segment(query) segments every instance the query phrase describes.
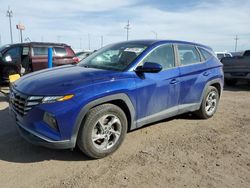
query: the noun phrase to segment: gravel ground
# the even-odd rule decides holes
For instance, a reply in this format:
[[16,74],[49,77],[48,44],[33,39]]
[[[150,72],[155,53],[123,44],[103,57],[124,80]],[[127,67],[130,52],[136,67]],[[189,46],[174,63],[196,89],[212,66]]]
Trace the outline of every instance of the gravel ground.
[[129,133],[127,135],[125,141],[119,150],[112,155],[100,160],[90,160],[84,156],[77,150],[72,151],[68,150],[52,150],[31,145],[21,138],[16,130],[14,121],[8,116],[8,104],[3,96],[0,96],[0,187],[23,187],[27,188],[42,187],[154,187],[233,187],[247,188],[250,187],[250,85],[240,85],[233,88],[228,88],[224,90],[217,113],[214,117],[208,120],[200,120],[189,114],[165,120]]

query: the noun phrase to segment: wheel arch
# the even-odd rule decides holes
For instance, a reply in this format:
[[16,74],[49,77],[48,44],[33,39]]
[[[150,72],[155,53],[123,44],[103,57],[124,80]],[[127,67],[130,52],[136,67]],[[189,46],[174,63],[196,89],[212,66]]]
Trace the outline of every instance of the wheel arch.
[[213,86],[218,90],[219,94],[219,98],[221,96],[222,88],[221,89],[221,84],[217,82],[213,83],[209,86]]
[[122,93],[118,93],[120,94],[116,94],[107,96],[94,100],[87,104],[83,107],[78,115],[75,123],[74,126],[71,138],[71,141],[74,142],[74,146],[76,143],[76,141],[80,127],[89,110],[95,107],[106,103],[110,103],[116,105],[121,108],[124,112],[128,120],[128,130],[131,130],[136,128],[135,117],[135,110],[133,105],[130,99],[127,94]]
[[207,88],[210,86],[214,86],[218,91],[219,92],[219,96],[223,95],[222,94],[223,88],[223,83],[220,78],[216,78],[216,79],[211,80],[207,82],[203,90],[200,100],[200,104],[202,103],[202,99],[203,99]]

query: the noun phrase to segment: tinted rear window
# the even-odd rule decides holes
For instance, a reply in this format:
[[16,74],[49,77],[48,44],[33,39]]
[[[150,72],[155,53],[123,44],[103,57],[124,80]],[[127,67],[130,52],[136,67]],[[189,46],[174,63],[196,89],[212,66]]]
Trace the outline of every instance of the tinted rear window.
[[200,58],[200,56],[198,52],[195,47],[196,46],[182,44],[180,45],[178,45],[178,49],[179,57],[181,65],[187,65],[197,63],[201,61]]
[[206,50],[202,48],[198,48],[202,55],[205,60],[210,59],[213,55],[209,52]]
[[36,56],[47,56],[48,54],[48,48],[46,47],[33,47],[33,55]]
[[55,55],[58,56],[66,56],[67,54],[66,49],[61,47],[54,47]]

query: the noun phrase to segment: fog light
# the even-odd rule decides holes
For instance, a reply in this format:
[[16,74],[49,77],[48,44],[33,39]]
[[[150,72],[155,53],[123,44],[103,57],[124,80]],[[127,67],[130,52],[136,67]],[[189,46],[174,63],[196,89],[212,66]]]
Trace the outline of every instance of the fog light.
[[52,114],[45,112],[44,114],[43,121],[46,123],[52,128],[57,131],[59,131],[56,119],[55,118]]

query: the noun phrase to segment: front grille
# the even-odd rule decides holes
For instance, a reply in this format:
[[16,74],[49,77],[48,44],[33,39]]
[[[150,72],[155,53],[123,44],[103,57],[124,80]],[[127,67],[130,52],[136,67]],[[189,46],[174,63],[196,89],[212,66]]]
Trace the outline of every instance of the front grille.
[[43,97],[38,96],[34,96],[30,97],[19,92],[13,88],[11,88],[9,96],[9,99],[12,106],[15,111],[16,112],[20,115],[23,116],[27,114],[33,107],[41,103]]

